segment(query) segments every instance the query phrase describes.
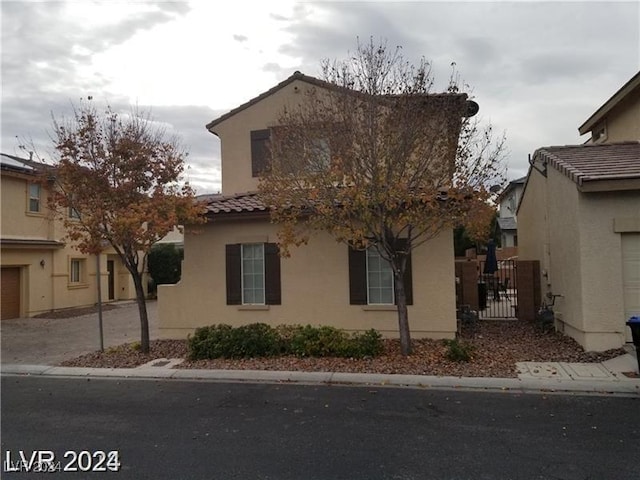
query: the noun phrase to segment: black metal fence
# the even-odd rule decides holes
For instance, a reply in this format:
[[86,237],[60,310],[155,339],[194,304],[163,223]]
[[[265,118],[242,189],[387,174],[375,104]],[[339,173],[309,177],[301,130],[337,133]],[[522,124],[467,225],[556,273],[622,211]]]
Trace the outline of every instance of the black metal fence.
[[478,285],[480,318],[506,318],[508,319],[517,318],[517,289],[516,274],[517,262],[514,260],[502,260],[498,262],[498,270],[493,274],[483,274],[484,270],[484,262],[479,263],[480,278]]

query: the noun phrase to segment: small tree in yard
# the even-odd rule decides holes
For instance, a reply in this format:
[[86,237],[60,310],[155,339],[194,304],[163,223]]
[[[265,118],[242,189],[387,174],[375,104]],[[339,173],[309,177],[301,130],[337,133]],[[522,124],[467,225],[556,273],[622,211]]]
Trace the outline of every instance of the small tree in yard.
[[459,89],[454,75],[445,93],[431,94],[432,82],[428,64],[423,61],[414,67],[404,60],[399,49],[393,51],[372,42],[359,45],[355,55],[345,62],[323,63],[323,84],[309,91],[299,105],[285,109],[271,133],[271,165],[260,181],[260,194],[270,209],[272,220],[279,225],[279,241],[283,255],[289,255],[289,246],[305,244],[312,230],[329,232],[336,240],[360,249],[373,248],[390,264],[393,273],[402,355],[412,353],[404,280],[407,258],[411,251],[449,228],[462,224],[475,235],[481,235],[491,215],[489,186],[504,182],[501,165],[504,137],[494,143],[490,127],[482,129],[469,110],[474,106]]
[[196,224],[202,222],[201,208],[195,201],[193,192],[189,185],[180,183],[186,155],[175,138],[167,139],[164,131],[153,124],[148,114],[141,115],[136,109],[127,115],[120,115],[107,106],[106,112],[99,112],[88,102],[75,109],[73,119],[63,121],[53,120],[55,150],[58,155],[54,166],[55,186],[49,200],[49,206],[64,222],[68,237],[82,253],[100,254],[106,242],[114,248],[133,279],[141,324],[141,351],[149,352],[149,326],[142,278],[148,253],[155,242],[166,235],[176,225]]

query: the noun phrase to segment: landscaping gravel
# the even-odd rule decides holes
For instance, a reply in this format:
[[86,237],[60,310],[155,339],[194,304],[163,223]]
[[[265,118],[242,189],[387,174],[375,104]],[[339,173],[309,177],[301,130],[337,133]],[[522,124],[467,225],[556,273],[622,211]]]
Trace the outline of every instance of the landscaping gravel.
[[[517,377],[515,363],[524,361],[557,362],[600,362],[625,354],[624,349],[616,349],[603,352],[586,352],[574,340],[559,333],[543,333],[527,322],[517,321],[480,321],[476,328],[466,328],[460,336],[460,341],[472,345],[472,359],[468,362],[450,361],[446,356],[448,349],[444,341],[424,339],[413,341],[413,354],[407,358],[400,355],[399,340],[384,340],[384,351],[379,357],[365,359],[333,358],[304,358],[289,356],[266,358],[202,360],[194,361],[186,360],[176,368],[219,369],[232,369],[325,372],[345,372],[477,377]],[[133,368],[158,358],[187,358],[187,342],[183,340],[156,340],[151,342],[151,353],[141,354],[136,343],[128,344],[89,354],[63,362],[63,366],[110,368]]]

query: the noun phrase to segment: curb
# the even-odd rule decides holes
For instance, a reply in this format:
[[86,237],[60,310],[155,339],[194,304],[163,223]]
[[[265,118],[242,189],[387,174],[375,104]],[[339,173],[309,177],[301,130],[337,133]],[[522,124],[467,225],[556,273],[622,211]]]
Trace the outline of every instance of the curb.
[[68,367],[16,364],[7,364],[0,367],[0,374],[5,375],[18,375],[64,377],[144,379],[165,379],[230,382],[308,384],[358,386],[374,386],[437,389],[452,389],[501,392],[542,393],[575,393],[608,395],[615,394],[640,396],[640,380],[631,379],[606,381],[598,380],[591,381],[559,379],[525,378],[448,377],[393,374],[369,374],[361,373],[237,370],[179,369],[149,366],[134,368],[96,368]]

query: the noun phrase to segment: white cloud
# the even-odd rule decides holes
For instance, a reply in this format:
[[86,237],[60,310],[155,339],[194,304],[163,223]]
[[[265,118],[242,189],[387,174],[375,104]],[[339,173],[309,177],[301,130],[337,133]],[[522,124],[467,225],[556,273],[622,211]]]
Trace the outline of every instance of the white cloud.
[[451,61],[455,61],[464,81],[472,85],[483,117],[492,121],[496,131],[508,131],[510,177],[526,173],[526,156],[542,145],[580,143],[577,127],[640,68],[640,7],[639,3],[545,2],[424,2],[329,2],[303,3],[289,2],[122,2],[2,2],[2,152],[20,154],[18,145],[30,137],[46,157],[52,145],[47,134],[51,120],[50,114],[68,114],[70,103],[88,95],[126,110],[131,103],[151,108],[155,118],[180,135],[189,149],[189,175],[201,193],[220,189],[220,141],[203,128],[210,120],[262,93],[297,70],[317,76],[321,58],[343,59],[355,49],[357,35],[363,40],[387,38],[389,46],[401,45],[406,58],[415,62],[422,56],[432,61],[438,88],[443,88],[449,78]]

